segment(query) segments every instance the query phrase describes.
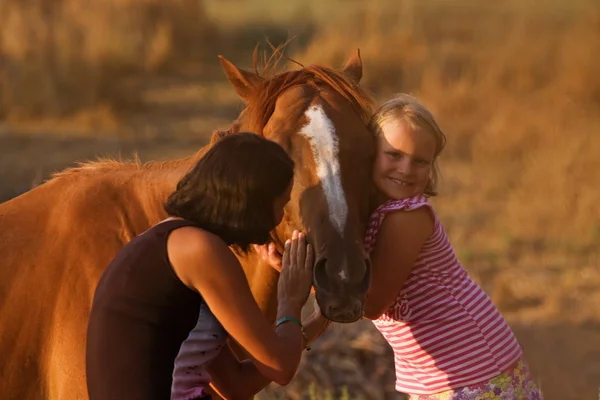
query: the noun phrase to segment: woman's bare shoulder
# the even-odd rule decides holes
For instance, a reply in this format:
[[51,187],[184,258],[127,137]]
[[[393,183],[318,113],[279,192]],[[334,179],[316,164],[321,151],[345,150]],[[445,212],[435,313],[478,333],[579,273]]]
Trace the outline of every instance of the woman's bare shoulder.
[[195,255],[209,255],[205,253],[218,253],[228,249],[227,244],[218,236],[204,229],[194,226],[186,226],[175,230],[171,233],[168,240],[169,246],[169,250],[175,251],[192,256]]
[[[192,226],[187,226],[175,230],[171,233],[167,243],[167,251],[169,259],[174,270],[181,280],[189,286],[194,279],[193,277],[199,274],[206,275],[220,269],[213,266],[235,263],[236,261],[234,254],[230,250],[226,243],[218,236],[206,230]],[[207,266],[211,267],[204,270]]]

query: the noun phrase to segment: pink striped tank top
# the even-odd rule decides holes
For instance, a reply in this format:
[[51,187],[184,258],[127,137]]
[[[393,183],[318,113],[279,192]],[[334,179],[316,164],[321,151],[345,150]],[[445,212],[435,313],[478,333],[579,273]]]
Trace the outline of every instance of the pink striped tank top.
[[509,326],[486,294],[469,276],[458,260],[443,228],[432,206],[424,195],[386,202],[371,215],[365,241],[366,252],[371,253],[375,245],[377,233],[387,213],[402,210],[412,210],[424,206],[428,208],[434,219],[434,232],[424,245],[408,278],[393,304],[386,313],[373,322],[393,349],[396,374],[396,390],[410,394],[432,394],[481,382],[500,374],[521,356],[521,348]]

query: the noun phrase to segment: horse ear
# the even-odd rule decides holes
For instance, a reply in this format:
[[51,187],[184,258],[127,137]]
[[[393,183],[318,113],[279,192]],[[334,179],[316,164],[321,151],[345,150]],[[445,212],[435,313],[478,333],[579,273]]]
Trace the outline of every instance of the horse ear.
[[227,135],[232,134],[238,133],[240,130],[240,124],[236,122],[235,122],[226,130],[214,130],[211,136],[210,143],[211,146]]
[[255,73],[244,70],[237,67],[223,56],[218,55],[223,70],[228,80],[234,87],[237,93],[246,104],[257,90],[263,80],[262,78]]
[[360,51],[358,48],[355,53],[349,58],[342,70],[349,76],[357,83],[359,83],[362,77],[362,62],[360,56]]
[[229,133],[226,131],[218,130],[214,130],[211,136],[210,143],[208,143],[212,146],[213,145],[227,135]]

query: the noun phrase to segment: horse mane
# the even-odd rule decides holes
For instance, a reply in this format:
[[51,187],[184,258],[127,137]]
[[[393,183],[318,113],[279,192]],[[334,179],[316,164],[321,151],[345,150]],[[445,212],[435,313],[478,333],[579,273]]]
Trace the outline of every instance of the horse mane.
[[134,153],[131,159],[127,159],[129,160],[108,157],[76,162],[76,166],[52,173],[48,181],[60,178],[68,177],[77,174],[88,172],[94,172],[112,170],[130,171],[143,171],[151,169],[156,170],[164,170],[170,168],[181,166],[188,163],[192,159],[197,156],[198,152],[194,155],[174,160],[151,161],[141,162],[137,153]]
[[[280,95],[292,87],[300,85],[308,85],[317,90],[323,87],[329,87],[342,96],[351,104],[363,122],[367,125],[372,113],[373,98],[356,83],[349,78],[344,72],[320,65],[312,65],[305,67],[301,64],[283,55],[283,49],[287,43],[280,46],[272,48],[273,53],[267,60],[266,53],[263,53],[262,75],[259,71],[258,50],[254,49],[253,66],[255,73],[264,80],[254,96],[249,101],[240,114],[238,121],[244,121],[244,125],[256,133],[261,133],[274,111],[276,102]],[[278,71],[278,65],[282,57],[301,66],[301,69],[286,71]]]
[[239,124],[234,123],[228,130],[217,130],[213,131],[209,144],[204,146],[193,155],[173,160],[164,160],[160,161],[154,160],[143,162],[141,161],[137,152],[134,152],[131,159],[120,159],[112,157],[100,157],[94,160],[88,160],[74,163],[77,165],[60,171],[53,172],[49,180],[73,175],[79,173],[112,170],[142,171],[151,169],[154,170],[163,170],[171,168],[176,168],[187,164],[191,161],[198,158],[218,140],[225,135],[239,131]]

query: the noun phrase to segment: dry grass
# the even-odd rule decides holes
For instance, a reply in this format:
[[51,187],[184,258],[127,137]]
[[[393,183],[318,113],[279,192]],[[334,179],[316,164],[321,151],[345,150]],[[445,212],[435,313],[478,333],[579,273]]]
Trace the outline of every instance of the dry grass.
[[24,2],[19,0],[0,0],[0,85],[0,115],[14,119],[23,119],[45,115],[64,115],[78,110],[108,105],[115,111],[125,107],[134,107],[140,99],[123,87],[123,79],[130,75],[155,71],[175,63],[180,60],[201,59],[216,40],[216,29],[206,17],[200,0],[174,0],[166,2],[157,0],[104,0],[93,2],[74,0],[53,1],[37,0]]
[[[450,141],[442,157],[443,185],[435,204],[464,265],[489,294],[516,332],[548,400],[595,399],[600,382],[600,190],[597,186],[600,163],[600,6],[595,0],[545,1],[542,5],[532,0],[496,2],[476,0],[441,1],[392,0],[290,2],[278,7],[271,1],[206,1],[207,10],[159,15],[164,27],[140,10],[157,9],[158,1],[114,2],[119,9],[137,10],[134,19],[109,18],[103,2],[78,9],[75,2],[64,1],[54,17],[66,32],[48,37],[48,19],[37,10],[13,14],[17,3],[0,0],[0,51],[10,62],[2,67],[5,74],[14,74],[2,82],[2,105],[5,115],[23,115],[103,105],[106,82],[119,82],[108,65],[159,72],[143,76],[132,86],[110,84],[113,104],[133,104],[114,121],[114,129],[135,124],[151,156],[169,156],[156,138],[170,141],[172,147],[186,135],[199,137],[231,119],[240,105],[219,71],[215,54],[220,53],[249,65],[252,46],[267,32],[276,42],[296,33],[302,35],[290,49],[290,56],[302,62],[341,65],[353,48],[360,47],[365,69],[364,83],[380,100],[399,91],[415,93],[435,112]],[[307,354],[296,379],[285,390],[272,386],[260,396],[265,398],[314,398],[344,397],[372,399],[395,398],[390,350],[368,322],[333,329]],[[170,60],[186,60],[196,44],[182,37],[163,34],[178,26],[185,32],[193,32],[194,19],[212,21],[220,30],[201,33],[215,42],[201,53],[209,57],[196,71],[160,67]],[[0,171],[33,171],[23,179],[31,180],[42,161],[38,150],[35,161],[25,155],[37,145],[33,139],[17,157],[3,157]],[[75,148],[62,152],[60,166],[85,154]],[[183,10],[191,3],[173,1],[159,6]],[[101,38],[102,24],[110,24],[112,34]],[[71,37],[65,33],[77,25],[78,34]],[[180,151],[192,151],[181,141]]]

